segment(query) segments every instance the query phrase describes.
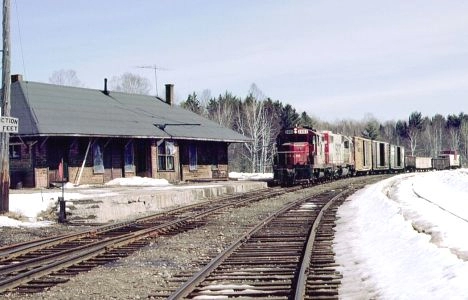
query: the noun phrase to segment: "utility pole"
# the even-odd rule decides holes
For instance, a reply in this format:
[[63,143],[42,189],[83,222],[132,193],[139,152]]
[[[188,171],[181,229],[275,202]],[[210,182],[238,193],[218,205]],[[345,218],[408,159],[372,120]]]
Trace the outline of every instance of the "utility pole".
[[[3,40],[2,63],[2,104],[1,117],[10,117],[10,88],[11,84],[10,67],[10,0],[3,0]],[[9,159],[9,132],[2,131],[0,134],[0,197],[0,212],[9,212],[9,188],[10,184]]]
[[147,65],[145,66],[137,66],[137,68],[153,69],[154,70],[155,78],[156,96],[158,96],[158,91],[157,74],[157,70],[167,70],[167,69],[160,67],[156,65]]

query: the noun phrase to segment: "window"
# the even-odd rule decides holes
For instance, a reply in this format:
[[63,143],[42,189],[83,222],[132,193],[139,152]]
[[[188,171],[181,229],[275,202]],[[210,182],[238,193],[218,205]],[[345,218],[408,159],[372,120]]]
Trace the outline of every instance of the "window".
[[132,143],[131,141],[127,143],[124,148],[124,168],[125,172],[133,172],[135,171],[134,158],[134,154],[133,141]]
[[189,144],[189,171],[196,171],[197,169],[197,149],[196,145],[191,144],[190,146]]
[[102,147],[100,144],[96,143],[93,146],[93,170],[95,174],[100,174],[104,173],[104,169],[103,156]]
[[158,142],[158,170],[163,171],[174,171],[175,169],[174,162],[175,146],[173,142],[165,141],[160,141],[162,142]]
[[19,144],[10,144],[9,147],[9,158],[12,159],[21,159],[21,145]]

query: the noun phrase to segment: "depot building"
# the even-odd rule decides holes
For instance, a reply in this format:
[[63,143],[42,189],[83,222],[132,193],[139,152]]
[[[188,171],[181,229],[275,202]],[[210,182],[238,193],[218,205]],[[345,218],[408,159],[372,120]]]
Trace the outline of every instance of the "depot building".
[[48,187],[57,183],[66,181],[76,184],[102,184],[116,178],[138,176],[165,179],[172,183],[195,180],[228,180],[228,147],[230,143],[243,143],[251,140],[236,132],[221,126],[196,114],[173,105],[173,85],[166,85],[166,99],[151,96],[108,91],[106,81],[102,90],[62,86],[35,82],[23,81],[21,75],[13,75],[11,87],[11,117],[19,119],[18,133],[10,134],[10,161],[11,187]]

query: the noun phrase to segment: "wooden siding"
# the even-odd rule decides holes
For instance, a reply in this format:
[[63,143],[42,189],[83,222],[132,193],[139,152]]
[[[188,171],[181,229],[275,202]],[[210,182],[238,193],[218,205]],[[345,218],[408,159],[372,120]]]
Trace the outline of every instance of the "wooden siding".
[[[61,182],[62,166],[65,179],[74,184],[102,184],[116,178],[137,176],[141,176],[167,180],[171,183],[194,180],[228,180],[228,156],[227,151],[228,143],[220,142],[185,141],[172,141],[174,145],[174,170],[158,170],[158,141],[153,139],[126,139],[63,137],[48,137],[46,138],[33,138],[21,144],[21,158],[11,160],[10,167],[14,179],[11,183],[11,187],[48,187],[55,183]],[[95,173],[92,147],[94,143],[99,143],[103,150],[103,157],[104,173]],[[134,150],[133,171],[125,170],[125,147],[131,140]],[[197,152],[196,169],[189,167],[189,145],[195,146]]]

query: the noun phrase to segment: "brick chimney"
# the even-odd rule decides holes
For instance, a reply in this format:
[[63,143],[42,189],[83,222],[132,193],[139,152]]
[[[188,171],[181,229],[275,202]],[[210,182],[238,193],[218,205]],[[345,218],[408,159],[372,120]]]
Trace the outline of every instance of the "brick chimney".
[[173,105],[174,97],[173,92],[174,88],[174,84],[167,84],[165,85],[166,91],[166,103],[171,106]]
[[20,74],[14,74],[12,75],[11,76],[11,83],[19,81],[23,81],[23,76]]

